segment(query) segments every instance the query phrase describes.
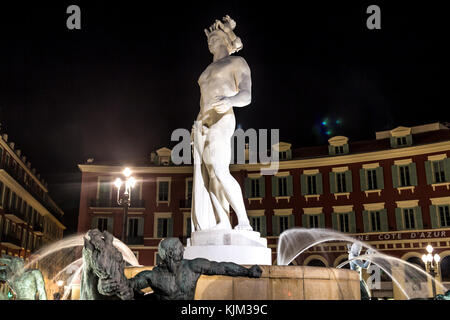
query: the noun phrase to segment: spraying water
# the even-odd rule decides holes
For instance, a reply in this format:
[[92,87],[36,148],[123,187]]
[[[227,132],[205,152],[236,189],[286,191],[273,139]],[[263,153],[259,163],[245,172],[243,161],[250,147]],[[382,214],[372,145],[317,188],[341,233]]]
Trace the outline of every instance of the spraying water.
[[[63,280],[66,284],[62,299],[67,299],[74,285],[80,283],[81,272],[83,268],[82,265],[81,250],[84,243],[84,238],[85,234],[76,234],[78,235],[73,235],[48,245],[42,248],[33,254],[32,258],[23,268],[30,268],[37,265],[41,271],[52,270],[56,267],[60,268],[48,283],[51,284],[58,280]],[[136,257],[129,247],[117,238],[114,238],[113,245],[119,250],[123,257],[124,261],[133,266],[140,266]],[[72,270],[70,277],[66,277],[68,272]]]
[[445,286],[422,269],[415,265],[401,259],[384,254],[378,251],[371,246],[352,237],[337,231],[325,229],[292,228],[283,232],[280,236],[278,241],[277,256],[277,265],[288,265],[301,254],[310,248],[325,242],[335,241],[340,241],[354,243],[358,243],[364,248],[372,250],[373,254],[366,254],[344,262],[340,264],[337,268],[341,268],[347,264],[352,260],[367,260],[377,266],[386,273],[405,296],[407,299],[416,298],[423,298],[427,296],[427,293],[421,292],[416,290],[414,284],[427,283],[427,281],[433,281],[438,289],[446,291]]

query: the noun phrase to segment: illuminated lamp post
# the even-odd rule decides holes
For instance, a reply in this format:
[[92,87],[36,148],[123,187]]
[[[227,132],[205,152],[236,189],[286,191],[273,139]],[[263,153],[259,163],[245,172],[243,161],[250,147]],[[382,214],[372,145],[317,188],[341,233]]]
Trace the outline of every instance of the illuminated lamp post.
[[436,288],[435,281],[433,281],[435,276],[439,274],[439,267],[440,257],[438,254],[432,255],[434,248],[430,245],[429,244],[426,248],[428,254],[424,254],[422,257],[423,262],[425,263],[426,269],[430,274],[433,278],[432,283],[432,291],[433,297],[436,297]]
[[[131,171],[128,167],[123,170],[122,174],[126,177],[125,184],[120,178],[116,178],[114,184],[117,189],[117,201],[118,205],[123,207],[124,213],[123,231],[122,236],[122,242],[127,243],[127,228],[128,212],[128,208],[131,203],[131,189],[135,187],[136,182],[135,178],[131,175]],[[123,184],[126,188],[121,196],[120,191]]]

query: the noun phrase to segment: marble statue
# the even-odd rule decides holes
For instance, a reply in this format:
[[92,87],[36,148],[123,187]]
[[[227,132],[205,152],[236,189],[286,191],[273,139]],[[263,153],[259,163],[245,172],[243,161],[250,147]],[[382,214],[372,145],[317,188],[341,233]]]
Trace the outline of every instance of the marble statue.
[[[88,265],[100,266],[95,268],[96,277],[102,279],[89,285],[90,289],[95,287],[100,294],[83,295],[81,299],[104,299],[108,297],[118,297],[124,300],[138,299],[161,300],[193,300],[198,279],[202,274],[211,275],[243,276],[257,278],[261,276],[262,270],[255,265],[248,269],[237,264],[225,262],[220,263],[200,258],[192,260],[183,259],[183,246],[178,238],[166,238],[159,243],[158,253],[161,258],[161,263],[151,270],[142,271],[132,278],[127,280],[123,275],[124,262],[119,260],[120,251],[115,252],[112,241],[104,241],[98,248],[98,253],[88,256]],[[144,296],[141,290],[149,286],[154,292]],[[91,230],[87,233],[92,236],[93,232],[95,237],[99,237],[99,230]],[[105,264],[113,260],[116,267],[110,268]],[[113,237],[105,230],[103,238]],[[103,242],[97,238],[96,242]],[[96,275],[99,270],[101,275]],[[94,278],[90,278],[91,283]]]
[[[82,253],[83,261],[83,268],[80,289],[80,300],[113,300],[117,299],[128,300],[134,297],[133,291],[129,287],[124,272],[125,262],[122,255],[118,249],[113,246],[113,235],[106,231],[101,232],[97,229],[93,229],[88,231],[84,237],[84,245]],[[113,281],[119,289],[113,293],[103,290],[104,284]]]
[[231,174],[229,170],[231,155],[231,138],[234,133],[236,122],[232,107],[244,107],[251,103],[251,73],[248,65],[242,57],[231,55],[243,48],[241,40],[233,33],[236,23],[227,15],[222,21],[216,20],[212,26],[204,30],[207,37],[209,50],[213,56],[213,62],[203,71],[198,80],[201,92],[200,111],[193,127],[194,176],[193,180],[192,229],[196,231],[212,229],[231,230],[229,214],[230,204],[238,218],[238,224],[234,229],[252,231],[246,211],[240,186]]
[[22,300],[47,300],[47,298],[44,279],[40,270],[24,270],[24,261],[22,258],[5,255],[1,255],[0,262],[4,266],[0,266],[0,280],[7,283],[11,291],[12,295],[9,299]]
[[[370,296],[370,291],[367,285],[362,276],[362,269],[367,269],[370,265],[369,259],[364,262],[357,259],[350,261],[350,269],[358,272],[360,277],[360,281],[361,299],[364,300],[370,300],[371,294]],[[361,244],[357,243],[353,243],[349,249],[348,254],[349,252],[348,259],[350,260],[360,256],[361,250]],[[371,250],[368,250],[367,254],[371,254]]]

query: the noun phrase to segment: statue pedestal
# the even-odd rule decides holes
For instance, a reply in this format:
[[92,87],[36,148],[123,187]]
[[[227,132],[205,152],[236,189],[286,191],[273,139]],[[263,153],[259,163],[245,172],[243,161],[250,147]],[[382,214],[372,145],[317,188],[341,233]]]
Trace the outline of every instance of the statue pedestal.
[[243,265],[251,265],[255,264],[262,265],[272,265],[272,256],[271,249],[267,247],[267,239],[261,238],[259,232],[239,230],[208,230],[192,232],[191,237],[187,242],[187,246],[184,252],[184,259],[204,258],[212,261],[223,262],[231,262]]

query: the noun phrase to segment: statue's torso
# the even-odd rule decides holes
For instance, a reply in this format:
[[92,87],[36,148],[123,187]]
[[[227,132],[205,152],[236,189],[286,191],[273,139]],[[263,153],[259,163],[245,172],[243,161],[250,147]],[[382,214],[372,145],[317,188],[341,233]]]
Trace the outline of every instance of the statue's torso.
[[[232,108],[223,114],[217,114],[211,104],[217,96],[223,96],[227,97],[234,96],[238,91],[238,85],[235,78],[235,72],[238,65],[238,59],[243,59],[239,57],[229,56],[228,57],[221,59],[210,64],[203,72],[198,79],[198,83],[200,87],[201,94],[200,107],[200,115],[205,125],[209,126],[220,120],[225,114],[233,114],[233,110]],[[205,115],[209,115],[206,120]]]
[[170,272],[166,267],[162,266],[155,267],[153,270],[157,273],[156,277],[159,281],[156,283],[152,283],[152,288],[155,293],[159,295],[161,299],[176,300],[193,299],[194,297],[197,281],[200,275],[192,271],[184,260],[176,273]]

